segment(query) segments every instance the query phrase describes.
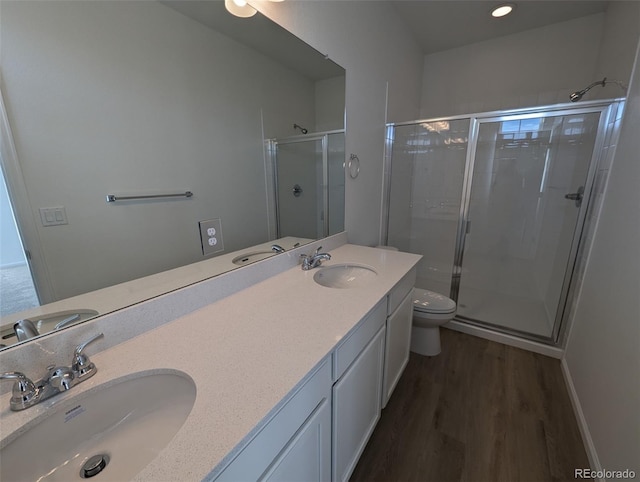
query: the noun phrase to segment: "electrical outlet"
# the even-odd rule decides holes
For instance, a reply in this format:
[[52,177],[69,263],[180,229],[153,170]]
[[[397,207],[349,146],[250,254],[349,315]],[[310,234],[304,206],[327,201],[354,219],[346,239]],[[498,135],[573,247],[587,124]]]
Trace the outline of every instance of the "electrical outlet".
[[218,217],[217,219],[208,220],[199,222],[199,223],[202,250],[204,257],[218,252],[224,251],[223,241],[221,227],[221,221]]

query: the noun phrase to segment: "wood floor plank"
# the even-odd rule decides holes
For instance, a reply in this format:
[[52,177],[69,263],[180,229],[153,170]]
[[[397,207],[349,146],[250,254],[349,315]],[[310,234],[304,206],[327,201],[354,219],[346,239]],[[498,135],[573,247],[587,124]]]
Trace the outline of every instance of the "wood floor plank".
[[487,343],[483,339],[481,345],[482,349],[467,368],[471,373],[471,385],[464,402],[470,415],[467,421],[467,432],[464,440],[467,450],[466,464],[463,472],[465,481],[476,481],[485,473],[491,473],[493,480],[511,480],[508,476],[506,461],[502,455],[506,442],[508,409],[505,394],[505,346],[494,343]]
[[436,357],[423,357],[412,353],[406,369],[352,476],[351,481],[490,482],[529,482],[574,480],[574,467],[588,467],[586,455],[557,360],[446,329],[442,333],[442,353]]
[[408,478],[417,482],[422,482],[431,478],[443,482],[460,482],[462,479],[462,471],[465,466],[465,447],[463,443],[444,434],[434,431],[429,437],[425,437],[426,443],[424,454],[424,463],[418,469],[413,471],[412,476]]

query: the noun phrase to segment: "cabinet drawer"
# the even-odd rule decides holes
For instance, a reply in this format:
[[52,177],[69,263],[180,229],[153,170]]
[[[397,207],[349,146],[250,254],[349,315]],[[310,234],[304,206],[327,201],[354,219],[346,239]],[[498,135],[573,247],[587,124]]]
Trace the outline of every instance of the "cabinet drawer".
[[416,268],[414,267],[396,284],[389,294],[388,298],[389,300],[386,314],[389,315],[393,313],[407,295],[414,287],[416,278]]
[[333,364],[333,381],[338,380],[351,364],[362,350],[363,350],[378,331],[385,323],[386,319],[386,298],[383,298],[363,319],[358,325],[340,344],[335,350]]

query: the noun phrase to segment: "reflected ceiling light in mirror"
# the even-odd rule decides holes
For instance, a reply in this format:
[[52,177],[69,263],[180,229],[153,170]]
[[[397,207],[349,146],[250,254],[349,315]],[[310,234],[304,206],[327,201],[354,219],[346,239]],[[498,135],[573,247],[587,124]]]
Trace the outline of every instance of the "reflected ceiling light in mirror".
[[[228,12],[234,15],[239,17],[246,18],[251,17],[257,13],[257,10],[250,5],[248,3],[246,0],[225,0],[225,6]],[[267,0],[273,2],[282,2],[285,0]]]
[[434,122],[423,123],[420,125],[429,131],[434,132],[440,133],[444,131],[450,131],[450,125],[448,121],[432,121]]
[[505,16],[509,14],[514,10],[515,6],[514,4],[503,4],[494,8],[491,12],[492,17],[496,18],[500,18]]
[[225,7],[228,12],[238,17],[246,18],[251,17],[257,13],[257,10],[251,6],[244,0],[225,0]]

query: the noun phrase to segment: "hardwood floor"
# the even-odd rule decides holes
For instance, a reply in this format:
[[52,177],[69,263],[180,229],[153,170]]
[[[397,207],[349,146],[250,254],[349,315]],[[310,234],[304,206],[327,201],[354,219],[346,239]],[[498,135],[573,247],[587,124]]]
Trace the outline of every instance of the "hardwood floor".
[[558,360],[442,328],[442,353],[436,357],[425,357],[411,353],[410,360],[352,476],[351,481],[413,481],[428,482],[463,481],[467,482],[574,481],[574,468],[589,468],[588,461],[566,389]]

